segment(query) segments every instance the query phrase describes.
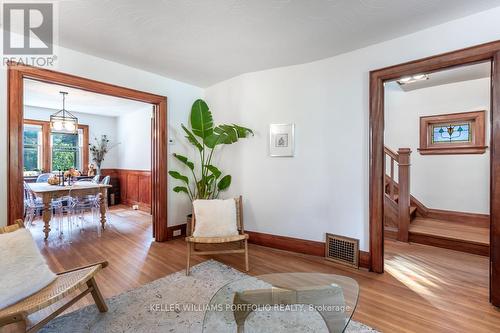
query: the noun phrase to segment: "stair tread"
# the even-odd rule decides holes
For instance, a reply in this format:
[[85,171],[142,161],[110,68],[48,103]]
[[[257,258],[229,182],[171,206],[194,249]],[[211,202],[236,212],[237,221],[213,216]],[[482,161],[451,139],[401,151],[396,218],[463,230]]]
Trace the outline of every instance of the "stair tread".
[[454,222],[433,219],[417,217],[412,222],[409,227],[409,232],[412,234],[416,234],[432,236],[440,238],[448,239],[483,245],[489,245],[489,230],[490,229],[476,226],[464,225]]

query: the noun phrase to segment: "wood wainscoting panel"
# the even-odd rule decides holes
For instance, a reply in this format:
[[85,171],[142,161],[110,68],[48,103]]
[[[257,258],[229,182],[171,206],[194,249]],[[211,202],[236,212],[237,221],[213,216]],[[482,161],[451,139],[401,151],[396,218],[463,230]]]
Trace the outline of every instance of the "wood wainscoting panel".
[[138,202],[139,182],[139,177],[135,174],[127,171],[126,174],[126,183],[124,184],[126,188],[126,196],[125,201],[136,202]]
[[151,205],[151,174],[147,175],[139,175],[138,178],[139,187],[138,190],[138,202],[145,203]]
[[103,176],[110,175],[113,179],[113,177],[117,178],[120,184],[120,200],[122,204],[129,206],[138,205],[140,210],[145,211],[150,213],[152,200],[151,193],[151,171],[120,169],[103,169],[102,172]]

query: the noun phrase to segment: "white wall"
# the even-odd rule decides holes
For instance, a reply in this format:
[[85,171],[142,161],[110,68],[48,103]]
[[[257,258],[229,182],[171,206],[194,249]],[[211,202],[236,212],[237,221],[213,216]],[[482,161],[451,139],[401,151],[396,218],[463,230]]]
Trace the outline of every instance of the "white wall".
[[[206,89],[206,98],[217,120],[236,119],[244,125],[256,130],[257,136],[239,146],[229,147],[223,160],[238,160],[242,168],[230,170],[238,184],[233,190],[245,195],[245,222],[248,230],[322,241],[325,231],[359,238],[361,250],[368,250],[369,243],[368,212],[368,143],[369,71],[388,66],[494,40],[500,39],[500,7],[396,39],[316,62],[246,74],[220,83]],[[270,158],[267,152],[268,127],[270,123],[285,123],[296,122],[297,143],[296,158]]]
[[144,109],[140,109],[134,112],[128,113],[116,118],[117,122],[117,141],[119,144],[116,148],[118,156],[118,169],[145,170],[151,170],[151,125],[152,107],[146,104]]
[[[201,88],[170,79],[148,72],[103,59],[60,47],[59,46],[58,63],[56,70],[67,73],[122,86],[166,96],[168,97],[168,121],[170,134],[175,134],[181,122],[186,122],[193,101],[203,96],[203,92]],[[6,225],[7,191],[7,140],[2,140],[0,144],[0,183],[4,185],[0,186],[0,226]],[[173,224],[184,223],[185,215],[190,209],[188,201],[183,197],[175,195],[169,189],[169,221]],[[0,67],[0,137],[7,138],[7,72],[5,67]],[[173,151],[183,152],[184,145],[168,146]],[[173,188],[173,183],[169,183],[169,187]],[[147,50],[145,50],[145,60],[147,57]],[[173,162],[170,157],[169,163]]]
[[437,86],[405,92],[395,83],[387,84],[385,91],[385,145],[394,150],[401,148],[411,148],[411,194],[429,208],[450,210],[464,212],[489,214],[489,172],[490,168],[489,149],[482,155],[420,155],[417,150],[419,146],[419,121],[421,116],[425,116],[472,111],[486,110],[486,138],[487,146],[490,138],[489,112],[490,106],[490,78],[479,79]]
[[[118,118],[77,112],[72,112],[78,119],[80,124],[85,125],[89,125],[89,138],[91,143],[96,136],[98,138],[102,135],[108,135],[108,136],[112,143],[118,141],[117,128],[117,119]],[[45,121],[49,120],[51,114],[59,110],[43,108],[32,106],[24,106],[24,119],[30,119],[41,120]],[[118,159],[119,155],[116,149],[112,149],[106,156],[102,166],[102,168],[115,168],[119,167],[119,161]]]

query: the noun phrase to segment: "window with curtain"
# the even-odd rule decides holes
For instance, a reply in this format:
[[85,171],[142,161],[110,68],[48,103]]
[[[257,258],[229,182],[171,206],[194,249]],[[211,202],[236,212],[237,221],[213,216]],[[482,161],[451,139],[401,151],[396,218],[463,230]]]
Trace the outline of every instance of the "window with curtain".
[[79,129],[77,134],[55,133],[51,133],[51,171],[66,170],[73,168],[78,170],[82,170],[83,131]]
[[42,126],[40,125],[25,124],[23,130],[23,156],[24,166],[23,166],[25,174],[35,173],[42,169]]

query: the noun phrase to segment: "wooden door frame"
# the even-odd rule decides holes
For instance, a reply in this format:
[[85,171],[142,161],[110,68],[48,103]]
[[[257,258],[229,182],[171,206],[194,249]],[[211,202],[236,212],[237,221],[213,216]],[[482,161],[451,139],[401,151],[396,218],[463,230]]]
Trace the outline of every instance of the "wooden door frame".
[[73,75],[11,62],[9,62],[7,71],[8,79],[7,89],[8,103],[8,171],[8,193],[7,197],[8,203],[7,223],[12,224],[17,218],[23,218],[24,205],[23,200],[23,146],[22,142],[23,124],[23,103],[24,79],[29,79],[71,87],[101,94],[129,99],[146,103],[152,104],[153,108],[152,149],[152,163],[151,167],[152,179],[152,194],[153,236],[156,241],[164,241],[168,239],[167,210],[167,127],[167,97],[118,86]]
[[500,307],[500,40],[487,43],[401,64],[376,70],[370,72],[370,93],[369,116],[370,129],[369,186],[370,265],[372,271],[379,273],[384,272],[384,227],[383,223],[384,211],[383,203],[384,191],[384,82],[404,76],[432,72],[487,61],[492,61],[491,102],[490,118],[491,122],[490,157],[490,252],[490,301]]

